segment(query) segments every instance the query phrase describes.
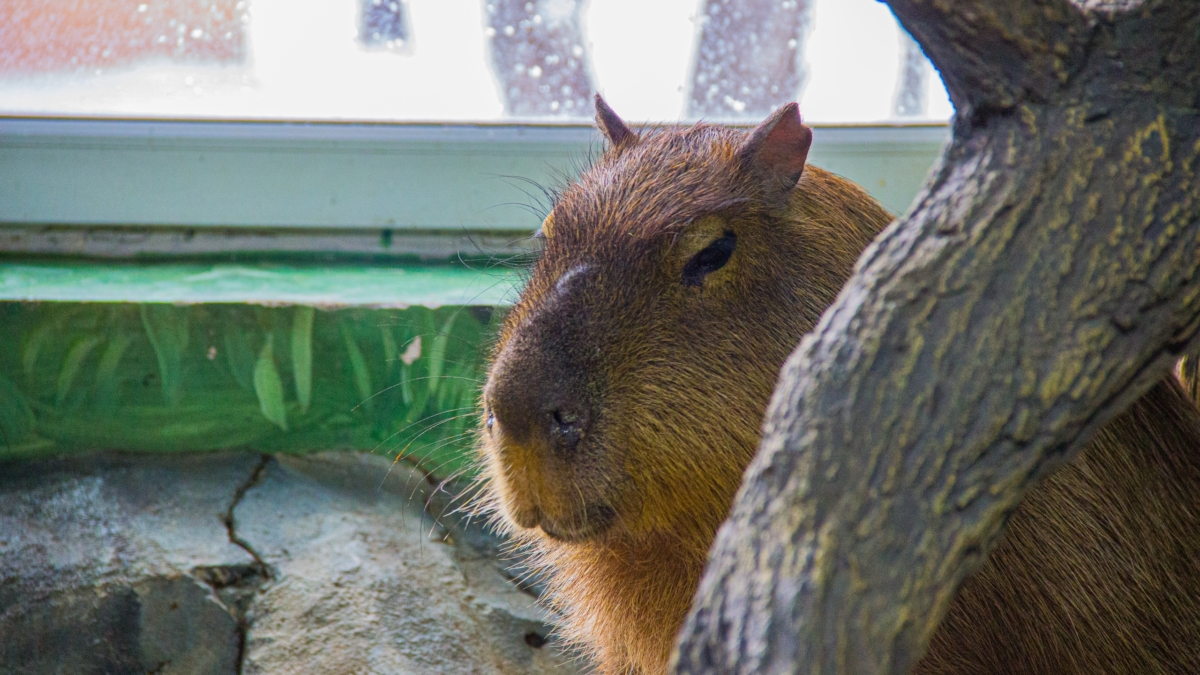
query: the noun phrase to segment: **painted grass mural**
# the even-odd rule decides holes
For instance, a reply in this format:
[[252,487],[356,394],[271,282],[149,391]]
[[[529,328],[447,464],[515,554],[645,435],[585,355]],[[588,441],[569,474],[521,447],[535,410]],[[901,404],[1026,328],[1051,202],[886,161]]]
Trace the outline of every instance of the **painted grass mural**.
[[0,459],[101,449],[153,452],[196,451],[237,448],[257,451],[297,453],[342,449],[419,458],[423,467],[441,477],[468,469],[492,311],[491,307],[380,309],[360,308],[327,310],[302,306],[275,308],[230,304],[47,303],[0,303]]

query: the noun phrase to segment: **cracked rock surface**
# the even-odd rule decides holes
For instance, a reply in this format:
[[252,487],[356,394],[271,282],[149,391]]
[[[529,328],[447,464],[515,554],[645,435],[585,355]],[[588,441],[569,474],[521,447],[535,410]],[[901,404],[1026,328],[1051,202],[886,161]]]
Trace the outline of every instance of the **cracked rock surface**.
[[579,671],[581,664],[556,648],[546,616],[529,594],[517,588],[496,553],[497,543],[476,524],[428,515],[443,513],[450,499],[412,467],[372,456],[341,453],[294,457],[224,454],[165,456],[103,454],[0,464],[0,673],[38,673],[561,673]]

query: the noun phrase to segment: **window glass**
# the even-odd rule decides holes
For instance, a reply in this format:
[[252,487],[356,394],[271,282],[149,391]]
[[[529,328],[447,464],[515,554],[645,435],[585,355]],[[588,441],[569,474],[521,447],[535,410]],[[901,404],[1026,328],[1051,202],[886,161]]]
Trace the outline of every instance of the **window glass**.
[[952,111],[938,76],[883,3],[867,0],[322,0],[0,0],[0,113],[12,115],[103,115],[146,117],[490,122],[587,120],[593,114],[591,91],[601,91],[621,115],[637,121],[756,120],[783,102],[799,99],[806,121],[830,123],[944,121]]

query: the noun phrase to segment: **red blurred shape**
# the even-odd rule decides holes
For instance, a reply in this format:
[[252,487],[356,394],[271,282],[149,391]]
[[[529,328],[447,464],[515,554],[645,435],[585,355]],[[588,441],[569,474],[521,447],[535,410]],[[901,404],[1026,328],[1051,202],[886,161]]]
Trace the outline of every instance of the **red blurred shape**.
[[17,74],[78,70],[116,66],[157,58],[180,62],[211,63],[230,63],[243,61],[246,49],[245,29],[248,18],[246,0],[0,0],[0,74]]

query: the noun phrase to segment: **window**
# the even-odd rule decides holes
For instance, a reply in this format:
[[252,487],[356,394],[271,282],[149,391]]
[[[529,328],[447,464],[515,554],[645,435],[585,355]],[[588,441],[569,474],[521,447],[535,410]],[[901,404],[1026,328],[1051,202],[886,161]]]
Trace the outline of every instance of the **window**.
[[807,121],[818,123],[872,123],[901,120],[945,120],[951,112],[942,87],[915,43],[899,28],[885,5],[869,0],[593,0],[339,0],[319,3],[276,0],[71,0],[57,2],[8,0],[0,4],[0,110],[7,114],[199,118],[480,122],[588,119],[592,113],[591,92],[602,91],[617,111],[630,120],[668,122],[693,119],[758,120],[781,102],[799,97]]
[[3,0],[0,8],[0,251],[103,256],[296,252],[432,258],[512,252],[513,232],[526,232],[538,225],[536,191],[522,180],[553,184],[594,146],[591,91],[601,90],[619,113],[632,122],[666,123],[698,119],[754,124],[781,103],[799,97],[806,122],[835,127],[818,132],[812,160],[863,184],[894,211],[904,209],[944,140],[950,108],[937,75],[883,5],[872,0],[594,0],[336,0],[298,3],[281,0]]
[[416,456],[438,471],[464,466],[492,308],[510,300],[520,276],[488,261],[527,252],[545,205],[536,184],[553,185],[596,148],[591,93],[598,90],[630,122],[655,124],[703,119],[754,125],[782,102],[799,98],[806,121],[818,127],[809,161],[858,181],[894,212],[906,208],[948,136],[949,105],[938,77],[882,4],[869,0],[533,0],[0,0],[0,344],[20,347],[0,350],[0,457],[114,447],[161,451],[239,447],[273,452],[341,448]]

